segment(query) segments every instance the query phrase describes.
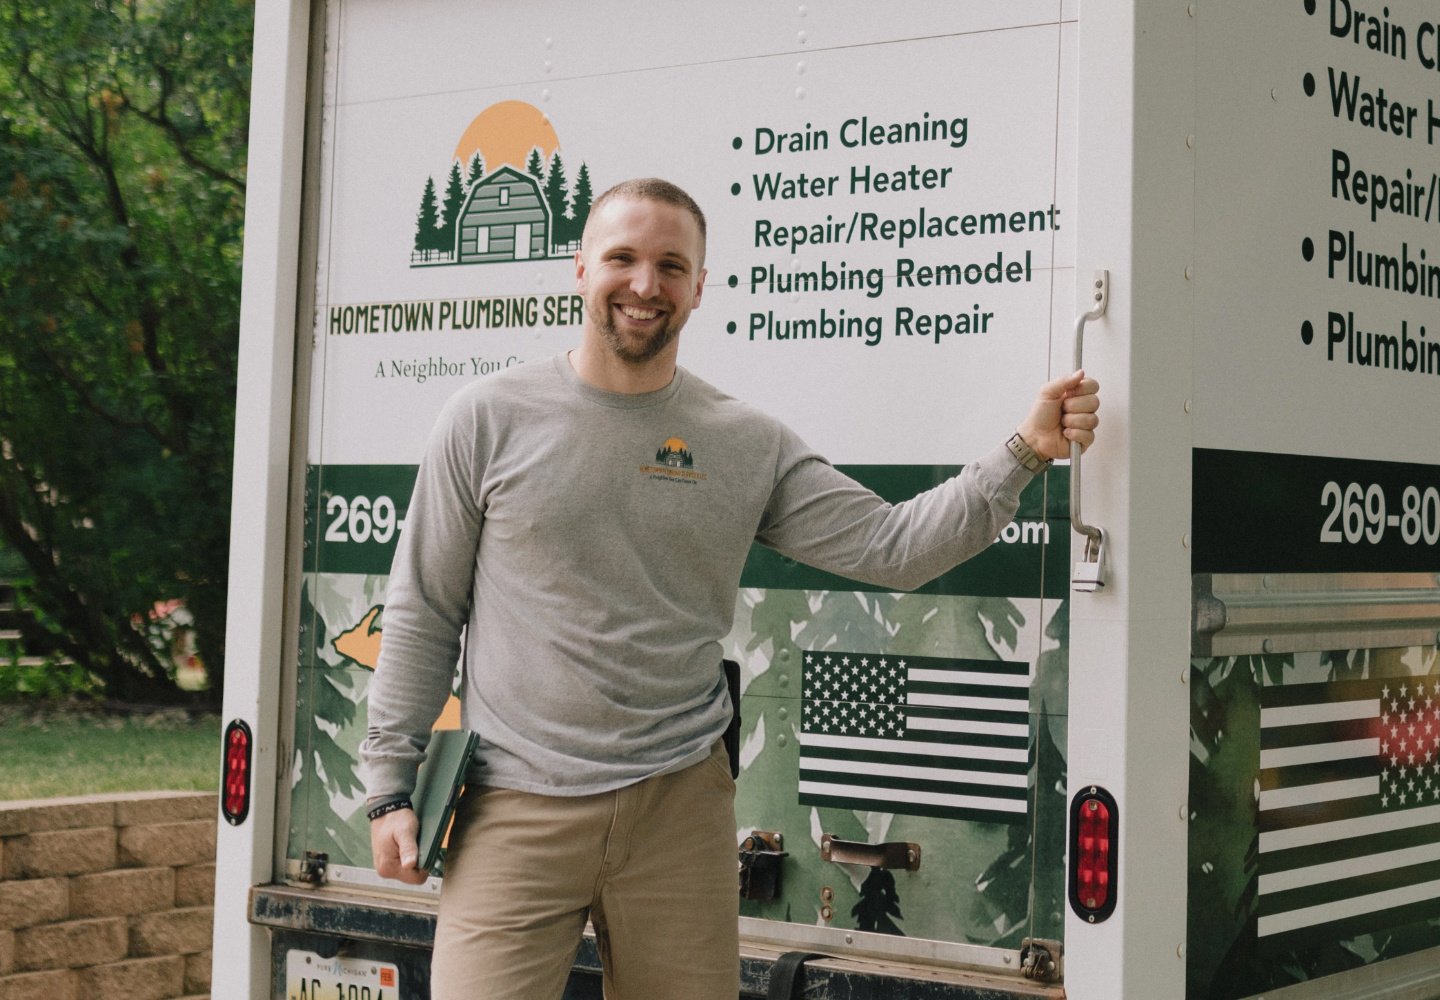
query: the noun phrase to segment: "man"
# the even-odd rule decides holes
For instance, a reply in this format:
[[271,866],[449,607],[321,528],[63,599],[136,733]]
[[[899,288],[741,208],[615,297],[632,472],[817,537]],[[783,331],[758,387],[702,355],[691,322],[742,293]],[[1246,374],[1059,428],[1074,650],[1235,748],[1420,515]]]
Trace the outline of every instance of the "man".
[[[1073,441],[1089,446],[1097,423],[1097,384],[1078,372],[1045,385],[1016,435],[942,486],[892,506],[837,472],[782,425],[677,368],[678,336],[704,293],[705,218],[688,194],[662,180],[644,179],[619,184],[594,202],[575,263],[585,307],[581,344],[569,354],[506,371],[470,385],[447,404],[425,453],[390,581],[380,666],[370,692],[370,730],[364,749],[376,871],[415,884],[415,817],[407,801],[432,721],[448,694],[465,625],[464,721],[481,739],[447,857],[432,971],[433,997],[559,998],[587,918],[596,928],[608,998],[734,1000],[738,991],[736,849],[732,783],[721,740],[731,712],[720,662],[746,554],[753,540],[822,568],[896,589],[916,587],[984,548],[1012,517],[1023,485]],[[657,462],[657,449],[683,467]]]

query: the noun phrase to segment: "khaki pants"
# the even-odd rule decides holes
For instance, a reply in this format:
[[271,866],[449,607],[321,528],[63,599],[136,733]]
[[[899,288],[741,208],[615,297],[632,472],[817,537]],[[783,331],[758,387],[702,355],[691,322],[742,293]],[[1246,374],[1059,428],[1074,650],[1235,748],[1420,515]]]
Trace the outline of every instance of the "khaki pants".
[[717,743],[709,759],[682,771],[658,776],[617,791],[582,797],[551,797],[490,787],[467,793],[460,805],[446,861],[432,967],[432,1000],[557,1000],[562,995],[587,919],[593,923],[601,956],[606,1000],[736,1000],[739,991],[737,854],[732,781],[723,744]]

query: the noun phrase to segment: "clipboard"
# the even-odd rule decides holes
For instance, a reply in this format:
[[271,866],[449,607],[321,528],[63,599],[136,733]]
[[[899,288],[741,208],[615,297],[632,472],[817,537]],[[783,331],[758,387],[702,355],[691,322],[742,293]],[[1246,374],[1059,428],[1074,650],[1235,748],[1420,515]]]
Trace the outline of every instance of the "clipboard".
[[466,772],[478,742],[478,735],[467,730],[442,730],[433,733],[417,775],[417,780],[412,799],[419,821],[417,868],[433,874],[446,841],[453,816],[465,783]]

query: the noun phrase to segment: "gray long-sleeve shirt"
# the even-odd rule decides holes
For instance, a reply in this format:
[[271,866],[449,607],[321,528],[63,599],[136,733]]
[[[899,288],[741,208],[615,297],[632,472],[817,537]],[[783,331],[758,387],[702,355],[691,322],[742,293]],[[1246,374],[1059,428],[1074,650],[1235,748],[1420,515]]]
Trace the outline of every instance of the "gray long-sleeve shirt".
[[480,735],[479,759],[486,784],[546,794],[581,795],[609,790],[702,760],[728,723],[730,707],[719,662],[746,556],[753,540],[821,569],[898,590],[917,587],[986,547],[1012,517],[1030,475],[1002,445],[947,482],[904,503],[891,505],[833,468],[778,421],[724,394],[681,368],[666,388],[639,396],[608,393],[582,381],[563,355],[483,378],[448,402],[426,447],[389,582],[380,661],[369,694],[369,734],[361,750],[370,797],[411,791],[430,728],[449,692],[466,624],[462,724]]

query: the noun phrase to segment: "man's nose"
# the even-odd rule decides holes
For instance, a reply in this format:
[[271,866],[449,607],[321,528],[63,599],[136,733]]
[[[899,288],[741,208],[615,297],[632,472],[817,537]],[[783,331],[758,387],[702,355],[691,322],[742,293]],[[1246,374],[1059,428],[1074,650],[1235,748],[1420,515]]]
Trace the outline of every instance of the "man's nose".
[[639,264],[633,269],[630,282],[632,293],[643,299],[653,298],[659,293],[660,285],[658,269],[648,264]]

